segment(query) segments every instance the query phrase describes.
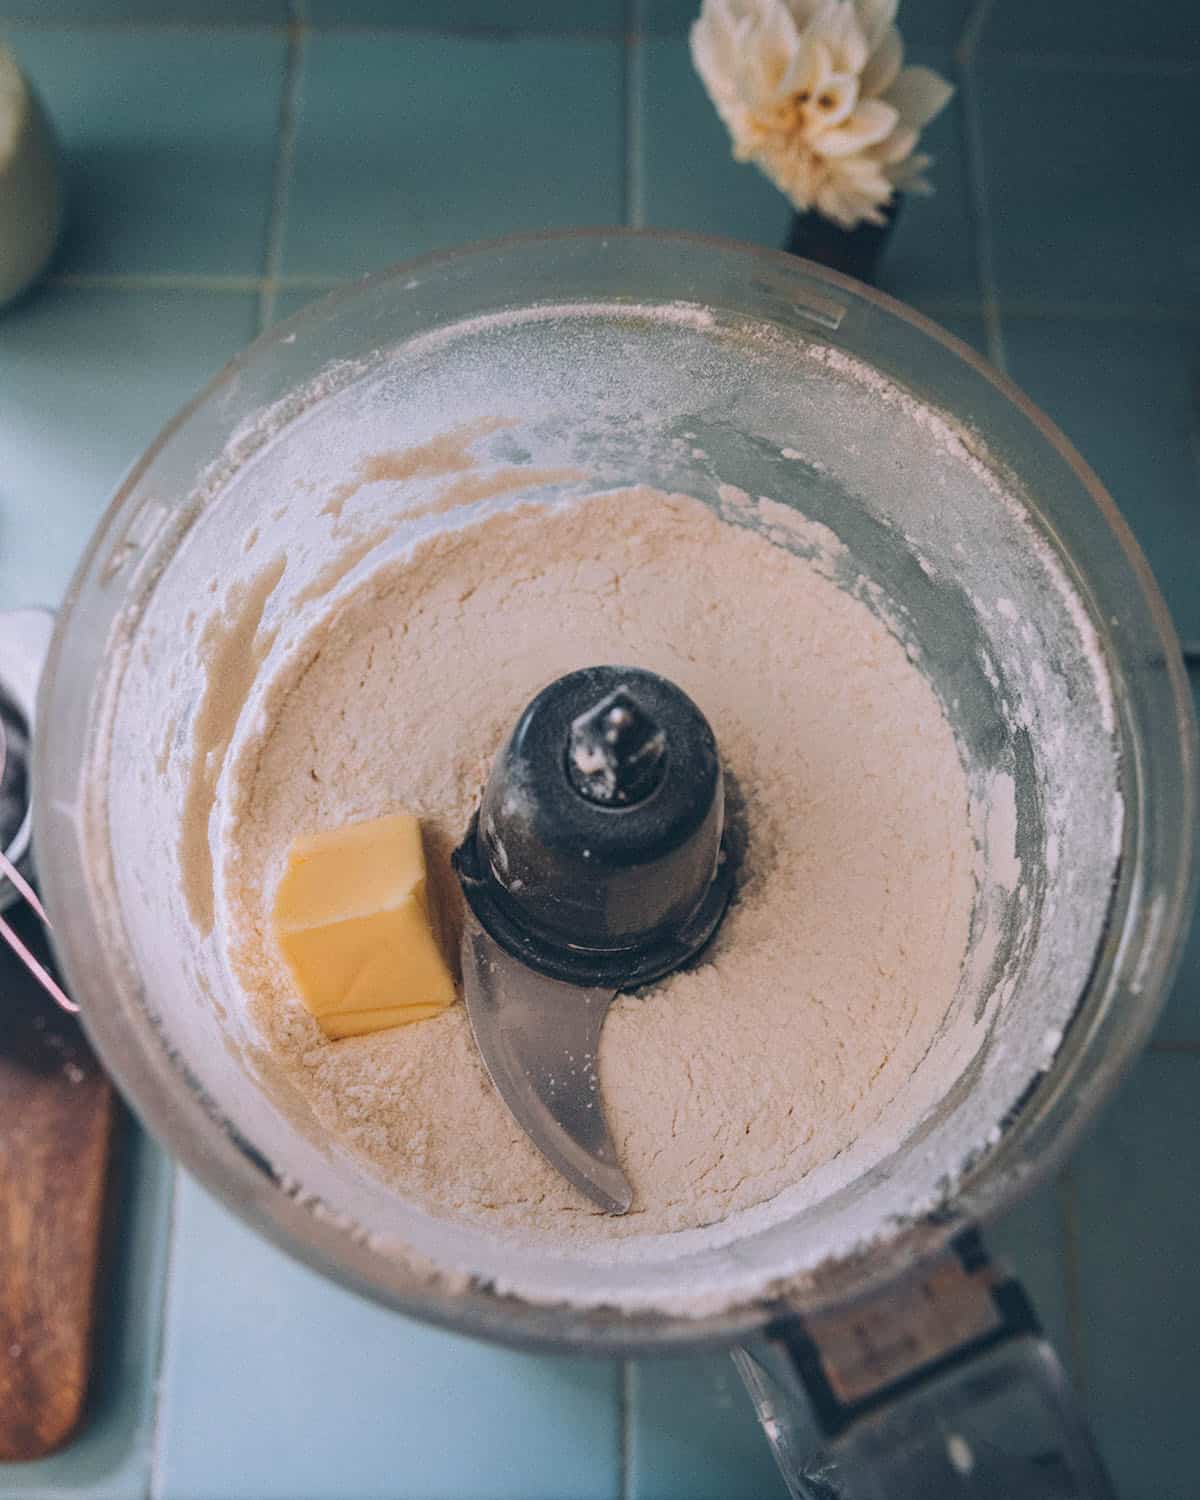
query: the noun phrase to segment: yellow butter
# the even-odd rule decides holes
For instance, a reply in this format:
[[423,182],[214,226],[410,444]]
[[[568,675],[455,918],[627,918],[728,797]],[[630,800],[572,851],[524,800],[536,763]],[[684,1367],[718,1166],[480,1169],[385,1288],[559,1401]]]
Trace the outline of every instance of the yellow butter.
[[425,1005],[414,1005],[336,1013],[322,1016],[319,1023],[330,1039],[340,1039],[427,1019],[442,1013],[447,1007],[442,1003]]
[[455,999],[454,983],[431,924],[426,885],[426,869],[418,819],[408,814],[396,814],[296,840],[276,894],[273,916],[275,936],[305,1005],[329,1037],[342,1038],[428,1018],[447,1008]]

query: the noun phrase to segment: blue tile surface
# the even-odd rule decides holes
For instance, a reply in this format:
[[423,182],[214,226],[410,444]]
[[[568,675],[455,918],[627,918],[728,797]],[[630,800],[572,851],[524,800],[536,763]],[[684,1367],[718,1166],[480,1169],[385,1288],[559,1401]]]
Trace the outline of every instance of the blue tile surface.
[[[907,42],[942,47],[951,47],[957,44],[972,8],[972,0],[902,0],[896,22]],[[640,0],[639,25],[650,33],[684,34],[700,11],[700,0]]]
[[1,0],[0,19],[35,22],[44,25],[63,25],[72,23],[113,25],[136,24],[241,27],[283,24],[287,18],[287,0]]
[[622,33],[625,22],[625,0],[446,0],[431,5],[427,0],[308,0],[308,18],[316,26],[359,25],[380,26],[407,26],[429,29],[493,31],[497,32],[526,31],[565,34],[574,33]]
[[233,1219],[182,1175],[177,1199],[175,1263],[168,1304],[159,1464],[161,1500],[312,1500],[352,1496],[360,1500],[617,1500],[620,1464],[618,1393],[620,1367],[616,1362],[542,1358],[491,1348],[382,1312],[287,1259]]
[[117,1236],[112,1256],[104,1271],[108,1293],[97,1338],[95,1374],[80,1432],[65,1449],[41,1461],[0,1466],[0,1494],[8,1500],[142,1500],[148,1491],[167,1241],[167,1226],[173,1171],[165,1155],[126,1117],[114,1159],[114,1206]]
[[1200,57],[1200,9],[1185,0],[1145,0],[1138,4],[1097,3],[1093,0],[1058,0],[1052,5],[1040,0],[1003,0],[991,10],[981,41],[985,49],[1064,54],[1121,60],[1155,59],[1170,62]]
[[1197,352],[1200,348],[1200,327],[1167,321],[1034,319],[1003,316],[1004,338],[1011,375],[1064,430],[1101,477],[1144,549],[1181,634],[1200,637],[1200,587],[1195,559],[1200,555],[1200,474],[1196,444],[1200,420],[1196,399]]
[[0,596],[5,607],[58,603],[83,546],[122,474],[175,411],[254,335],[255,298],[244,294],[215,295],[185,291],[131,292],[75,288],[43,288],[4,313],[0,328]]
[[979,67],[980,103],[998,294],[1002,302],[1029,300],[1064,303],[1196,306],[1200,277],[1200,195],[1182,185],[1179,156],[1196,137],[1197,76],[1036,66],[985,57]]
[[1150,1054],[1144,1058],[1075,1164],[1079,1226],[1080,1279],[1086,1313],[1084,1382],[1093,1423],[1122,1500],[1195,1500],[1200,1462],[1200,1426],[1196,1421],[1196,1397],[1200,1382],[1200,1193],[1197,1189],[1196,1143],[1200,1138],[1200,1054]]
[[634,0],[637,29],[649,35],[682,35],[687,33],[700,12],[700,0]]
[[692,67],[686,41],[651,36],[637,45],[631,87],[641,156],[634,173],[633,222],[643,227],[680,229],[728,236],[779,248],[785,239],[790,211],[785,199],[754,166],[733,162],[728,136]]
[[786,1500],[787,1492],[742,1383],[728,1354],[708,1354],[689,1359],[638,1361],[630,1367],[631,1415],[628,1500]]
[[255,275],[261,272],[271,194],[286,45],[282,33],[128,28],[87,31],[7,27],[6,38],[43,97],[63,143],[67,164],[69,223],[56,268],[65,272]]
[[432,249],[522,230],[618,222],[623,215],[622,46],[618,41],[530,38],[494,42],[407,33],[314,32],[306,45],[294,173],[287,222],[283,272],[339,275],[375,269]]
[[1038,1191],[1009,1212],[985,1234],[986,1243],[994,1256],[1013,1270],[1031,1298],[1045,1333],[1068,1368],[1074,1355],[1069,1304],[1068,1269],[1062,1207],[1063,1186],[1056,1181]]
[[958,44],[975,6],[974,0],[901,0],[896,22],[907,41],[931,46],[952,47]]
[[[882,289],[910,302],[926,298],[974,298],[979,295],[973,227],[969,203],[962,100],[957,94],[922,134],[920,148],[935,158],[928,175],[936,190],[932,197],[910,197],[904,202],[883,258],[879,283]],[[932,67],[953,82],[956,76],[950,53],[914,47],[908,50],[907,61]]]
[[[752,165],[733,161],[728,135],[693,69],[686,41],[652,36],[638,46],[635,104],[642,152],[640,170],[635,176],[635,221],[651,227],[693,230],[782,247],[792,211],[784,196]],[[883,289],[909,301],[933,297],[975,299],[978,291],[968,205],[960,106],[954,101],[925,133],[926,146],[937,159],[932,175],[938,192],[930,199],[914,198],[904,204],[884,257]],[[912,49],[910,58],[950,72],[948,54]]]

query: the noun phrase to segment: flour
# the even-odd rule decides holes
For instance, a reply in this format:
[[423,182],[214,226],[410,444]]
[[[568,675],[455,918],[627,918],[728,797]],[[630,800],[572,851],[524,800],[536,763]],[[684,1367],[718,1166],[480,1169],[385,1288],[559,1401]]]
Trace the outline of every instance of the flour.
[[[877,615],[826,577],[829,570],[758,533],[779,523],[777,511],[735,496],[726,521],[697,501],[641,488],[543,507],[527,504],[421,540],[407,557],[374,573],[319,622],[270,683],[253,733],[239,743],[226,794],[222,870],[227,952],[254,1028],[326,1132],[394,1189],[433,1210],[560,1243],[698,1228],[763,1203],[835,1160],[899,1102],[945,1019],[959,986],[975,892],[975,851],[960,753],[930,685]],[[494,755],[529,698],[560,673],[605,661],[643,665],[676,681],[706,713],[745,809],[749,841],[734,905],[701,965],[613,1003],[603,1034],[599,1063],[610,1127],[636,1203],[624,1219],[595,1211],[548,1167],[509,1117],[482,1070],[461,1003],[434,1020],[364,1038],[328,1043],[297,1000],[271,938],[268,912],[292,838],[402,808],[422,816],[429,832],[436,893],[454,927],[462,913],[447,857],[464,832]]]
[[203,694],[193,727],[191,766],[183,813],[180,862],[183,890],[192,919],[203,933],[211,931],[213,924],[213,871],[209,839],[209,821],[214,802],[216,784],[235,729],[238,716],[257,671],[275,638],[272,632],[259,632],[265,604],[282,576],[287,560],[280,555],[249,585],[236,586],[232,592],[224,615],[213,616],[206,624],[201,643],[207,667]]

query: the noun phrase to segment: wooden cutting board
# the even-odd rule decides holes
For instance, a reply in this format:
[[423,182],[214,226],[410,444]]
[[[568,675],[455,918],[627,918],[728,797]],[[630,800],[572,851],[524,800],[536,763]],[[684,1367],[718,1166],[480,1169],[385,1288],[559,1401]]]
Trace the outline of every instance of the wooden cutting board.
[[[27,1460],[50,1452],[69,1437],[81,1419],[88,1385],[105,1214],[106,1185],[115,1113],[113,1093],[74,1019],[57,1007],[0,941],[0,1461]],[[46,941],[33,914],[19,907],[5,915],[41,960],[47,961]]]

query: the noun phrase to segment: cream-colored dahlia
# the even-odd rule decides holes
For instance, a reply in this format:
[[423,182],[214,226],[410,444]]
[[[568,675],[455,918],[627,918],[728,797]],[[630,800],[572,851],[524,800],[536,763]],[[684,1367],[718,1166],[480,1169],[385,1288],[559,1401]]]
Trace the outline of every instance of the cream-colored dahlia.
[[923,173],[932,159],[915,151],[921,129],[944,107],[954,90],[942,77],[924,66],[902,67],[903,45],[894,23],[898,0],[706,0],[690,34],[693,62],[732,138],[735,159],[755,162],[801,212],[814,208],[846,229],[864,222],[881,224],[894,191],[931,192]]

